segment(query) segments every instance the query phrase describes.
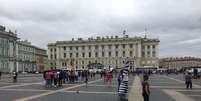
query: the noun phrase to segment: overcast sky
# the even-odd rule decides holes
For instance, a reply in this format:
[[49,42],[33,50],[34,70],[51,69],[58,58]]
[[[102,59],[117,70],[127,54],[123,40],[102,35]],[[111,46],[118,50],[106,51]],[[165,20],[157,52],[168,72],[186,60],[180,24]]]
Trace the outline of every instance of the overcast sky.
[[60,40],[71,40],[71,38],[76,38],[80,37],[85,38],[93,36],[121,35],[124,29],[126,29],[128,35],[133,36],[143,36],[144,30],[147,27],[148,37],[154,37],[160,39],[160,57],[181,56],[192,56],[201,57],[201,0],[0,0],[0,25],[4,25],[8,28],[12,30],[17,30],[18,35],[21,39],[25,40],[26,39],[30,41],[35,45],[47,49],[47,43],[54,42]]

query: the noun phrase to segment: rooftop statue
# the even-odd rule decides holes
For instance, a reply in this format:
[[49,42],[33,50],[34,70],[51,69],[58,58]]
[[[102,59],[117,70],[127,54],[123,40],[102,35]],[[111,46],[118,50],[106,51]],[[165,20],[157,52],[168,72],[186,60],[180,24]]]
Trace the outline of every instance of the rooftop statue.
[[0,31],[5,31],[6,28],[4,26],[0,25]]

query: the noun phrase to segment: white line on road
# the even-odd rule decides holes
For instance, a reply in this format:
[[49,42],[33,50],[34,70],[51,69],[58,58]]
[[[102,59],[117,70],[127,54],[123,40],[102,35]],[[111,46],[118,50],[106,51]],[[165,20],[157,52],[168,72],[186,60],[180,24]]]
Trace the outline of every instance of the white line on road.
[[14,87],[18,87],[30,85],[37,84],[39,83],[23,83],[25,84],[13,85],[12,85],[0,87],[0,89],[2,89]]
[[[180,89],[185,87],[182,86],[150,86],[150,88],[154,88],[167,89]],[[193,87],[196,88],[201,88],[201,87]]]
[[197,89],[191,89],[193,90],[187,89],[185,90],[176,90],[174,91],[186,92],[201,92],[201,90]]
[[62,91],[60,92],[73,93],[78,93],[91,94],[113,94],[113,95],[118,93],[116,92],[100,92],[86,91]]
[[53,91],[51,90],[45,90],[33,89],[0,89],[0,91],[24,91],[31,92],[35,92],[48,91]]
[[[184,84],[185,82],[185,81],[173,78],[167,76],[163,76],[166,78],[170,78],[168,79],[175,80],[176,81]],[[201,86],[199,85],[193,84],[193,88],[194,87],[200,88]]]
[[189,97],[184,95],[184,94],[177,92],[173,90],[163,90],[165,93],[169,95],[177,101],[195,101],[193,99]]
[[201,95],[189,95],[187,96],[194,97],[201,97]]
[[[65,88],[53,91],[47,92],[37,95],[35,95],[23,98],[15,100],[13,101],[25,101],[34,99],[38,98],[52,94],[63,91],[75,88],[87,85],[85,84],[79,84],[81,85],[77,85]],[[102,80],[103,79],[99,79],[97,80],[96,80],[88,82],[88,84],[94,83]]]

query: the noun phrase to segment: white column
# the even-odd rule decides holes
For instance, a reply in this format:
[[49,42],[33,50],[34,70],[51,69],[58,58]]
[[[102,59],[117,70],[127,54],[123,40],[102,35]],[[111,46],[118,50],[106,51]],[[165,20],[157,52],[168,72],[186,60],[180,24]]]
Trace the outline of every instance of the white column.
[[150,45],[150,57],[153,57],[153,53],[152,55],[153,51],[153,45]]
[[112,57],[115,57],[116,56],[115,45],[112,45],[111,48],[111,53]]
[[129,45],[127,43],[125,46],[125,55],[126,57],[130,57]]
[[135,48],[137,48],[135,43],[134,45],[133,43],[133,48],[134,52],[133,50],[133,56],[136,57],[136,55],[137,49]]
[[156,57],[159,58],[159,47],[160,46],[156,45],[155,46]]
[[145,47],[145,58],[149,57],[147,55],[147,45],[143,46]]
[[141,44],[139,42],[137,48],[138,46],[137,50],[138,48],[138,52],[136,53],[138,53],[138,57],[141,57]]
[[91,58],[95,58],[95,46],[91,46]]

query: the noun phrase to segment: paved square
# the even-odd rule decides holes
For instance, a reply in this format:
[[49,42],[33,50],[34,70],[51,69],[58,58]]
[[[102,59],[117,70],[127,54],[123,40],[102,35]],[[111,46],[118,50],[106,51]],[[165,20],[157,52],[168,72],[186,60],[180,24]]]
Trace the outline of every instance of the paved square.
[[[102,79],[98,76],[89,80],[89,84],[87,86],[81,81],[78,82],[73,84],[67,83],[68,84],[63,84],[63,86],[58,88],[46,88],[43,83],[43,79],[41,74],[40,76],[27,77],[23,77],[19,78],[18,83],[12,83],[12,82],[11,78],[4,78],[0,80],[0,101],[118,101],[117,88],[117,80],[118,79],[114,78],[111,86],[110,86]],[[186,99],[190,99],[189,101],[200,101],[201,97],[201,87],[200,80],[195,80],[193,81],[194,85],[192,90],[189,89],[189,90],[185,88],[184,80],[182,74],[178,75],[157,75],[155,74],[150,76],[150,86],[151,92],[150,101],[182,101],[178,97],[182,96],[184,99],[183,101],[187,101],[189,100],[184,100]],[[129,92],[131,91],[134,78],[136,78],[131,75],[129,77]],[[142,78],[141,74],[139,77]],[[142,95],[137,95],[140,96]],[[135,100],[130,100],[133,101]]]

